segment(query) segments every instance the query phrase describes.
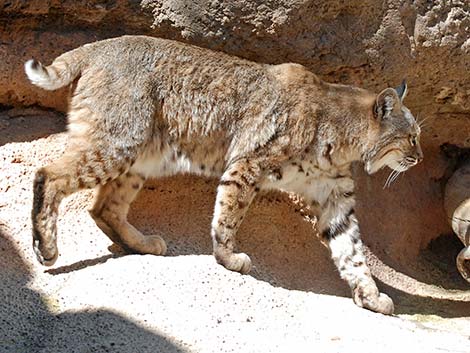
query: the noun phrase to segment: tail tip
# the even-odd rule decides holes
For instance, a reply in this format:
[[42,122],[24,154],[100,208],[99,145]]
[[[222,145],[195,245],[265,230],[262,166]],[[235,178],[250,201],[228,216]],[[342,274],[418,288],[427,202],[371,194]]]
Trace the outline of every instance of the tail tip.
[[40,64],[37,60],[33,58],[33,59],[28,60],[24,65],[25,69],[25,71],[34,70],[36,70]]
[[35,59],[29,59],[24,65],[25,71],[29,79],[31,80],[42,66],[42,64],[38,61]]

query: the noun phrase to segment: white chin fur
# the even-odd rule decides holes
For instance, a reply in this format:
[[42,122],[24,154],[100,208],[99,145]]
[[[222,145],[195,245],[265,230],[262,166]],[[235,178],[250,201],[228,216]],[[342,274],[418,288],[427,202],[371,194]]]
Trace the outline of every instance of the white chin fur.
[[397,162],[397,161],[393,161],[389,163],[387,163],[387,165],[388,167],[398,172],[402,172],[407,170],[410,167],[408,166],[404,166]]
[[378,163],[373,163],[370,161],[368,161],[365,166],[365,170],[369,175],[373,174],[379,170],[380,168],[381,170],[381,166],[378,166]]
[[396,157],[393,153],[389,153],[380,159],[376,161],[368,161],[365,166],[365,169],[368,174],[372,174],[376,172],[386,166],[387,166],[392,169],[400,172],[404,171],[408,169],[408,167],[404,167],[398,162]]

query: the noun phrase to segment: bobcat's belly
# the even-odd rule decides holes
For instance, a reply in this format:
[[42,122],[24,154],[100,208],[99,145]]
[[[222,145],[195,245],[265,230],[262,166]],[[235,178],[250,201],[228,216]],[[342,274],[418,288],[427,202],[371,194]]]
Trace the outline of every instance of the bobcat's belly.
[[147,151],[142,154],[130,168],[130,172],[141,175],[146,178],[164,177],[182,173],[183,174],[195,174],[207,176],[217,176],[222,174],[221,167],[214,162],[212,158],[191,158],[176,147],[172,147],[168,146],[162,150],[154,151]]
[[290,163],[279,170],[273,171],[264,181],[261,185],[263,189],[277,189],[282,191],[293,192],[302,195],[310,201],[314,201],[320,205],[323,205],[332,193],[341,193],[353,191],[354,187],[354,183],[352,179],[349,175],[343,176],[335,176],[336,171],[332,170],[327,172],[313,166],[307,163],[294,162]]

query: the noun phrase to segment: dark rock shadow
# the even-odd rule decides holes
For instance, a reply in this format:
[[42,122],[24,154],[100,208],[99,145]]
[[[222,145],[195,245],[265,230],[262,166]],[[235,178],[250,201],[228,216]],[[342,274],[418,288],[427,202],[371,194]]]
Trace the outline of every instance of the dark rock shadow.
[[421,251],[418,259],[421,270],[421,278],[423,278],[423,282],[433,282],[443,288],[449,290],[457,290],[470,291],[470,284],[462,277],[457,268],[456,263],[457,254],[465,247],[455,234],[451,234],[444,234],[431,241],[425,249]]
[[66,119],[65,115],[55,111],[36,108],[12,109],[0,106],[0,147],[8,143],[32,141],[49,135],[66,131]]
[[100,310],[76,312],[54,313],[54,302],[28,287],[28,282],[31,278],[26,265],[4,230],[0,229],[0,298],[0,353],[17,353],[21,352],[36,353],[78,353],[101,352],[131,353],[140,352],[183,352],[187,351],[164,336],[146,329],[119,314],[104,310]]
[[435,315],[443,318],[447,318],[470,317],[470,302],[465,301],[442,299],[438,299],[409,294],[391,286],[378,281],[378,285],[381,291],[386,293],[393,298],[395,305],[395,314],[422,315]]

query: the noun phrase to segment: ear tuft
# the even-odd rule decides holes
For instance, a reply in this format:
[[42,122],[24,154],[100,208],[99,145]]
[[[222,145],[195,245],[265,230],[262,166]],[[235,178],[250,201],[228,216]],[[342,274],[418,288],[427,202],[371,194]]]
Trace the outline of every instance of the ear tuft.
[[401,103],[401,101],[398,95],[396,90],[392,88],[388,88],[384,90],[377,96],[374,108],[374,114],[377,119],[380,120],[386,119],[394,109],[398,109]]
[[401,101],[403,101],[407,94],[408,89],[406,81],[404,78],[400,86],[396,88],[395,89],[396,92]]

